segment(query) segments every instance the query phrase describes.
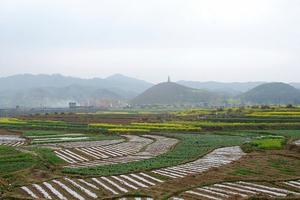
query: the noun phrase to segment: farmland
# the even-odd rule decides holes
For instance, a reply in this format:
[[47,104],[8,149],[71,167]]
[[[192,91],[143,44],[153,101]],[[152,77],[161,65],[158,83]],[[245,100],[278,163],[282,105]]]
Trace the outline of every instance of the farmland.
[[104,199],[120,198],[179,199],[237,199],[257,197],[276,198],[282,199],[298,197],[300,192],[299,186],[300,172],[299,142],[300,138],[300,108],[273,107],[248,107],[216,109],[169,110],[151,111],[144,110],[130,111],[124,110],[111,112],[85,113],[41,114],[24,116],[12,118],[0,118],[0,193],[3,198],[22,199],[26,198],[39,199]]

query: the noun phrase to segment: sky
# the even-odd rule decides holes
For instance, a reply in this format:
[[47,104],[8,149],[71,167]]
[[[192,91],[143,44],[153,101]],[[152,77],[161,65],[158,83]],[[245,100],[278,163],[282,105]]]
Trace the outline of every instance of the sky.
[[42,74],[60,74],[85,78],[98,77],[105,77],[117,73],[153,82],[165,81],[168,75],[174,80],[215,81],[231,82],[236,81],[271,81],[300,82],[300,0],[162,0],[31,0],[0,0],[0,77],[23,73]]

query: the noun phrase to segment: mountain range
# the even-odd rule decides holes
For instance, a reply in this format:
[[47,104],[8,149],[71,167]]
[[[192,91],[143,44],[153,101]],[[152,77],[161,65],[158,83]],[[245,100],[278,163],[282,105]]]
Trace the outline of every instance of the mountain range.
[[247,91],[251,89],[264,83],[266,82],[230,82],[228,83],[211,81],[207,82],[191,81],[185,81],[181,80],[183,81],[179,81],[176,83],[189,87],[199,89],[203,89],[211,91],[220,92],[224,92],[233,95],[237,95]]
[[116,74],[103,79],[101,78],[84,79],[80,78],[63,76],[58,74],[50,75],[41,75],[23,74],[0,78],[0,108],[14,107],[17,105],[25,107],[64,107],[68,106],[68,102],[74,101],[81,105],[89,106],[88,105],[98,106],[107,103],[109,104],[116,101],[127,101],[133,98],[153,85],[145,81],[125,76],[120,74]]
[[72,85],[76,85],[89,86],[108,89],[113,91],[116,90],[116,92],[122,91],[136,94],[141,92],[153,85],[153,84],[149,83],[145,81],[133,78],[128,77],[120,74],[116,74],[103,79],[104,78],[99,78],[85,79],[59,75],[61,74],[48,75],[40,74],[42,75],[23,74],[21,75],[17,75],[6,77],[0,78],[0,91],[9,90],[17,90],[30,89],[38,87],[66,87]]
[[[256,90],[266,92],[257,87],[268,83],[264,82],[234,82],[230,83],[214,82],[180,81],[173,83],[163,83],[155,85],[146,81],[117,74],[104,78],[99,78],[85,79],[60,75],[61,74],[47,75],[43,75],[22,74],[0,78],[0,108],[10,108],[18,105],[24,107],[67,107],[69,102],[76,102],[80,105],[89,106],[101,106],[114,105],[122,103],[141,104],[170,104],[174,103],[178,104],[205,103],[213,104],[223,102],[227,99],[232,98],[238,99],[244,102],[258,103],[273,102],[277,101],[258,100],[260,95],[255,93]],[[290,83],[289,87],[281,87],[277,84],[272,85],[266,89],[271,93],[268,98],[274,97],[272,95],[282,89],[290,91],[286,94],[296,93],[300,90],[294,88],[300,88],[300,83]],[[281,102],[291,102],[291,99]],[[295,98],[298,98],[296,94]]]

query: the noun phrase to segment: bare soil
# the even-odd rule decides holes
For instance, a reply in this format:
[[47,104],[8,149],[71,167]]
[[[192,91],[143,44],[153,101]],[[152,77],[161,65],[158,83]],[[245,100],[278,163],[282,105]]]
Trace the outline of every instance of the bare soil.
[[0,129],[0,135],[22,135],[22,132],[8,130],[6,129]]

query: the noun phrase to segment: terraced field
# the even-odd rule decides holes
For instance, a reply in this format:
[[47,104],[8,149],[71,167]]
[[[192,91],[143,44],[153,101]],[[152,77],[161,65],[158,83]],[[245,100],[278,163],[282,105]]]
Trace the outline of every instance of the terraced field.
[[[170,112],[153,117],[143,118],[137,114],[133,120],[127,120],[126,115],[118,116],[106,115],[72,114],[72,119],[65,121],[71,115],[49,114],[42,117],[34,115],[34,119],[29,119],[25,116],[19,119],[15,118],[7,118],[0,120],[0,185],[0,199],[51,199],[55,200],[114,199],[130,200],[177,199],[202,199],[213,200],[246,199],[300,199],[300,157],[298,150],[300,135],[298,114],[291,118],[285,115],[285,108],[271,108],[267,110],[258,108],[207,109],[199,112],[190,111],[174,114]],[[115,123],[115,118],[122,122]],[[289,113],[292,109],[286,109]],[[44,118],[49,120],[39,120]]]
[[[192,176],[198,174],[205,174],[206,172],[216,168],[220,168],[236,161],[246,155],[239,146],[217,148],[204,156],[194,161],[174,166],[153,170],[146,172],[137,172],[106,176],[92,176],[79,178],[70,176],[65,176],[24,185],[14,190],[15,197],[25,197],[33,199],[47,199],[70,200],[77,199],[81,200],[88,199],[107,199],[111,198],[128,199],[154,199],[151,194],[158,188],[161,183],[165,185],[169,183],[174,185],[174,181]],[[177,139],[154,135],[143,135],[139,136],[131,135],[126,135],[126,140],[96,141],[78,143],[78,142],[51,144],[52,148],[62,148],[54,151],[57,153],[63,152],[64,157],[61,158],[66,161],[77,160],[73,165],[95,161],[106,161],[110,159],[120,160],[120,163],[129,161],[125,159],[135,155],[147,157],[156,156],[169,151],[172,146],[179,142]],[[270,198],[283,198],[287,196],[296,196],[300,194],[300,180],[281,181],[275,185],[271,183],[242,181],[216,183],[216,184],[194,188],[188,190],[171,198],[172,199],[209,199],[213,200],[232,199],[243,199],[261,195]],[[150,193],[142,193],[150,196],[147,197],[138,195],[140,191],[146,190]],[[91,153],[87,149],[98,150],[93,153],[95,157],[85,152]],[[100,157],[101,153],[108,157]],[[83,158],[88,159],[92,159],[86,162]],[[78,155],[73,153],[78,150]],[[71,166],[69,161],[67,166]],[[94,148],[95,143],[98,147]]]
[[[300,193],[295,191],[267,183],[257,183],[249,182],[240,181],[236,182],[228,182],[220,183],[209,186],[200,187],[190,190],[184,192],[176,197],[169,198],[172,200],[197,199],[211,200],[215,200],[246,199],[252,196],[263,196],[267,198],[282,198],[294,196],[295,197],[300,197]],[[293,181],[297,184],[299,184],[299,181]]]
[[244,155],[245,155],[241,148],[237,146],[233,147],[229,147],[221,148],[217,149],[203,157],[193,162],[188,163],[181,165],[170,167],[151,171],[154,173],[171,178],[182,178],[184,177],[192,174],[204,172],[212,168],[219,167],[230,163],[239,159]]
[[[72,199],[79,199],[79,200],[96,198],[105,196],[106,197],[128,193],[128,192],[150,187],[165,182],[154,175],[157,174],[160,176],[166,176],[166,178],[182,178],[191,174],[202,173],[213,167],[219,167],[230,163],[238,159],[244,154],[239,147],[227,147],[225,148],[220,148],[215,150],[204,157],[193,162],[182,165],[150,172],[146,173],[146,172],[126,174],[115,176],[103,177],[96,177],[85,179],[73,179],[66,177],[62,179],[45,182],[38,184],[33,184],[29,186],[22,186],[21,190],[29,196],[35,199],[44,198],[49,199],[53,199],[53,194],[61,200]],[[156,138],[166,139],[164,137],[158,136],[153,136]]]
[[296,189],[300,191],[300,179],[298,180],[296,180],[283,182],[281,183],[292,188]]
[[125,142],[125,139],[119,139],[117,140],[107,140],[91,141],[77,142],[73,142],[55,143],[47,144],[43,145],[39,145],[39,146],[43,146],[53,148],[82,148],[86,147],[101,146],[106,146],[120,143]]
[[21,146],[26,144],[26,140],[17,135],[0,135],[0,145],[10,146],[15,147]]
[[0,145],[2,145],[16,147],[22,146],[26,144],[26,142],[20,141],[18,142],[1,142]]
[[81,133],[77,133],[57,131],[25,131],[24,136],[29,139],[31,144],[47,144],[51,143],[56,144],[66,142],[86,141],[97,139],[97,136],[89,134]]
[[158,184],[163,183],[163,181],[153,176],[146,173],[132,173],[132,174],[104,177],[95,177],[84,179],[80,179],[70,178],[66,177],[61,179],[57,179],[45,182],[20,187],[19,192],[24,195],[30,198],[37,199],[52,199],[69,200],[76,199],[80,200],[89,199],[96,199],[102,197],[111,197],[122,194],[125,194],[129,192],[138,190],[142,188],[147,188],[152,187]]
[[100,145],[94,142],[95,147],[88,142],[88,147],[84,147],[84,141],[80,146],[82,147],[69,148],[65,148],[59,149],[54,151],[58,157],[70,164],[65,167],[71,168],[90,167],[96,166],[108,165],[120,163],[124,163],[142,160],[151,158],[159,155],[165,153],[179,141],[176,139],[159,136],[143,135],[145,136],[124,135],[128,141],[116,144],[106,145]]

